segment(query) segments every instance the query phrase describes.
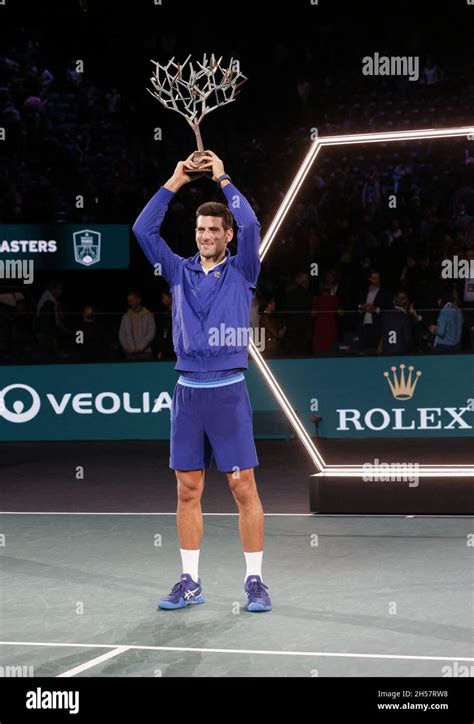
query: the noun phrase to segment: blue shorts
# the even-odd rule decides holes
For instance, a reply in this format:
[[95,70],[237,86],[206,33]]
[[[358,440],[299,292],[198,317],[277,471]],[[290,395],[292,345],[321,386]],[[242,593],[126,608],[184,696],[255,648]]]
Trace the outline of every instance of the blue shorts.
[[252,411],[245,379],[228,385],[213,387],[191,387],[177,383],[174,390],[171,409],[171,435],[169,467],[176,470],[195,470],[208,469],[214,456],[218,471],[223,472],[232,472],[255,467],[259,464],[254,441]]

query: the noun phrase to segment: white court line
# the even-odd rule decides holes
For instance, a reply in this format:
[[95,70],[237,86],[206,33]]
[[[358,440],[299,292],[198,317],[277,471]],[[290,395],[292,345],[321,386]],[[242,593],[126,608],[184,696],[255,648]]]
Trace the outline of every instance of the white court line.
[[204,648],[178,647],[152,646],[129,645],[85,644],[74,643],[16,642],[0,641],[0,645],[31,646],[70,647],[95,648],[109,648],[115,650],[120,647],[125,649],[132,650],[168,651],[179,652],[206,653],[243,654],[262,655],[327,657],[342,658],[355,658],[405,660],[450,661],[465,661],[474,662],[474,657],[430,656],[408,655],[388,655],[380,654],[325,652],[278,651],[272,650],[230,649]]
[[[445,514],[433,515],[417,514],[413,515],[401,514],[347,514],[325,513],[264,513],[265,517],[306,517],[326,519],[331,518],[404,518],[409,519],[416,518],[421,520],[442,518],[460,520],[473,519],[474,515],[461,515]],[[176,512],[49,512],[41,511],[37,512],[33,511],[0,511],[0,515],[71,515],[110,516],[176,516]],[[203,516],[239,516],[239,512],[231,513],[210,513],[203,512]]]
[[119,646],[119,647],[86,662],[58,675],[56,678],[68,677],[72,677],[81,672],[88,669],[93,667],[122,653],[128,650],[129,646]]
[[[134,515],[139,516],[176,516],[176,512],[155,512],[151,513],[147,512],[26,512],[22,511],[18,512],[10,511],[0,512],[0,515],[99,515],[106,515],[113,516],[117,515],[130,516]],[[314,517],[314,514],[310,513],[264,513],[265,516],[284,517]],[[233,513],[203,513],[204,516],[239,516],[238,512]]]

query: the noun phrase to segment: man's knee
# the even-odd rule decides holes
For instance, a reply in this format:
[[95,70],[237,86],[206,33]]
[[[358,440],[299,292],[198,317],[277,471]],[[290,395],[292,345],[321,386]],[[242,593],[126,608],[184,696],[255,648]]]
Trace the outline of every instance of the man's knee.
[[228,474],[229,485],[236,500],[240,503],[244,504],[252,500],[257,493],[253,467],[248,469],[241,470],[234,473]]
[[180,471],[176,470],[177,488],[179,501],[183,503],[190,502],[194,502],[200,500],[204,485],[204,470],[192,471]]

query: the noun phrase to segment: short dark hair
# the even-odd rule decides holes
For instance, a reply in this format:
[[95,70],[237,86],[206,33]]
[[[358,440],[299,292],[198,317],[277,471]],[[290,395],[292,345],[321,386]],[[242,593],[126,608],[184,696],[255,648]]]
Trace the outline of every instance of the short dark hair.
[[227,206],[218,202],[206,202],[201,204],[196,211],[196,221],[199,216],[209,216],[220,217],[222,220],[222,224],[225,231],[233,227],[233,218]]
[[455,300],[454,295],[452,290],[443,290],[437,294],[437,300],[441,298],[441,305],[444,306],[448,303],[452,303],[451,304],[455,303]]
[[402,288],[397,290],[397,291],[393,297],[393,304],[397,306],[401,306],[402,305],[401,298],[403,295],[406,299],[407,303],[407,305],[410,301],[407,291]]

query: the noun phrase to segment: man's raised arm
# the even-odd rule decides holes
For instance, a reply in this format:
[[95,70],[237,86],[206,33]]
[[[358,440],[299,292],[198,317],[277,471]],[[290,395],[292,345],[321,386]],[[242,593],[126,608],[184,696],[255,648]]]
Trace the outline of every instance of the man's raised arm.
[[[245,197],[227,178],[220,183],[221,188],[227,199],[229,209],[234,217],[238,227],[236,264],[243,275],[252,285],[256,287],[261,265],[259,254],[260,239],[260,224],[250,204]],[[209,150],[205,152],[208,160],[208,166],[212,166],[213,181],[215,181],[225,174],[223,162],[216,154]]]
[[171,250],[160,234],[160,227],[169,205],[170,200],[181,187],[192,180],[184,171],[185,167],[190,168],[196,165],[191,160],[192,153],[185,162],[179,161],[172,176],[149,201],[136,220],[132,229],[147,258],[153,266],[160,265],[159,269],[160,275],[164,277],[168,283],[172,284],[177,268],[182,258]]
[[221,188],[226,197],[228,202],[228,206],[236,221],[238,228],[237,241],[238,239],[236,264],[245,278],[254,286],[256,286],[261,266],[259,254],[259,247],[261,242],[260,231],[260,224],[250,204],[247,200],[231,182]]

